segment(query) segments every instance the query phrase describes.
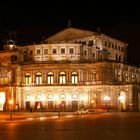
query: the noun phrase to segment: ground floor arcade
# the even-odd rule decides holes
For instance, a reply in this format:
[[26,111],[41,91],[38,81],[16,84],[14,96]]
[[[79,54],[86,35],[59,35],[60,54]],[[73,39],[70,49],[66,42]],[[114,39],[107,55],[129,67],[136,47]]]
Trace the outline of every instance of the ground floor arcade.
[[32,87],[34,86],[18,87],[13,87],[15,88],[10,87],[10,90],[2,90],[1,88],[0,95],[0,111],[7,110],[11,109],[11,105],[12,105],[12,109],[18,110],[19,109],[26,111],[30,111],[31,109],[35,111],[56,111],[60,110],[67,111],[74,111],[80,109],[84,109],[89,108],[93,109],[100,108],[104,108],[118,110],[124,110],[135,111],[140,110],[140,96],[139,87],[135,87],[131,85],[96,85],[94,86],[54,86],[48,87],[44,86],[40,86]]
[[119,110],[136,110],[138,105],[136,104],[135,103],[135,98],[133,94],[133,89],[131,85],[97,85],[95,86],[62,86],[56,87],[58,86],[50,87],[26,87],[18,88],[17,91],[16,100],[19,105],[19,107],[24,109],[25,110],[33,109],[36,110],[55,111],[60,109],[66,111],[72,111],[80,109],[93,108],[107,108]]

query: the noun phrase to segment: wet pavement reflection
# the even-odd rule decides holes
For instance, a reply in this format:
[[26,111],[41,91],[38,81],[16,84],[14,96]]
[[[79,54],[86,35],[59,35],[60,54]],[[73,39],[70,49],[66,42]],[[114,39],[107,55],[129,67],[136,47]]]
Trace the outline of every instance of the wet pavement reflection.
[[[112,113],[97,114],[91,115],[87,115],[75,117],[65,117],[59,118],[49,119],[46,117],[41,117],[37,119],[31,121],[27,121],[19,122],[21,121],[11,122],[6,122],[0,123],[0,140],[53,140],[138,140],[140,137],[140,112],[114,112]],[[31,119],[33,118],[28,118]]]

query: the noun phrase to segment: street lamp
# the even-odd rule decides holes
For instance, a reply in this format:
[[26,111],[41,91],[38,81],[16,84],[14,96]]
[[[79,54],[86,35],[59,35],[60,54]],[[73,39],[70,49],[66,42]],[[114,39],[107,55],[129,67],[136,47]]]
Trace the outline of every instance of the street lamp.
[[108,110],[109,109],[108,106],[108,102],[110,101],[110,97],[109,96],[105,96],[104,99],[104,100],[106,103],[106,109]]
[[12,116],[13,104],[13,100],[9,100],[10,108],[10,121],[12,121]]

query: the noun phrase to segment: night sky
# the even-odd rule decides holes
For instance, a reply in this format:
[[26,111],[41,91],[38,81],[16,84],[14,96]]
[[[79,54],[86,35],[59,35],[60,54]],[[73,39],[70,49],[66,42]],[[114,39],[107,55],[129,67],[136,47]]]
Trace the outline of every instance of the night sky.
[[129,44],[128,49],[128,61],[130,64],[140,66],[140,56],[139,58],[140,48],[139,42],[140,38],[140,11],[139,4],[132,2],[113,1],[111,2],[105,1],[106,2],[90,0],[83,1],[65,0],[64,2],[60,0],[56,1],[50,1],[48,0],[44,1],[18,0],[17,2],[14,0],[4,0],[4,2],[0,2],[0,44],[2,45],[9,32],[16,32],[16,39],[18,44],[25,44],[39,43],[44,37],[48,37],[63,29],[67,27],[68,20],[71,19],[72,27],[90,30],[96,32],[99,27],[102,33],[108,35],[125,42]]

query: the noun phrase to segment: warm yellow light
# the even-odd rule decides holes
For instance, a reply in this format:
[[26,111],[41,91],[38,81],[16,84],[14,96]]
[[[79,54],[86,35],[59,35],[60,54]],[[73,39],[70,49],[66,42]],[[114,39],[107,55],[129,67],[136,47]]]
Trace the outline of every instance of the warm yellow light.
[[95,103],[95,101],[93,100],[91,100],[91,103]]
[[109,101],[110,99],[110,97],[109,96],[105,96],[104,99],[105,101]]
[[83,96],[79,99],[85,101],[87,100],[87,96]]
[[9,45],[10,49],[13,49],[14,45],[12,44]]
[[45,96],[38,94],[35,100],[38,101],[46,101],[46,100]]
[[54,100],[58,101],[56,100],[59,100],[59,98],[60,97],[56,96],[55,95]]
[[5,102],[5,94],[6,93],[2,92],[0,94],[0,103],[4,104]]
[[57,100],[57,103],[60,104],[62,102],[59,100]]
[[13,105],[11,104],[13,104],[13,100],[9,100],[9,104]]
[[41,101],[46,101],[46,99],[43,95],[41,98]]
[[127,99],[123,96],[119,96],[119,100],[122,102],[123,102]]

